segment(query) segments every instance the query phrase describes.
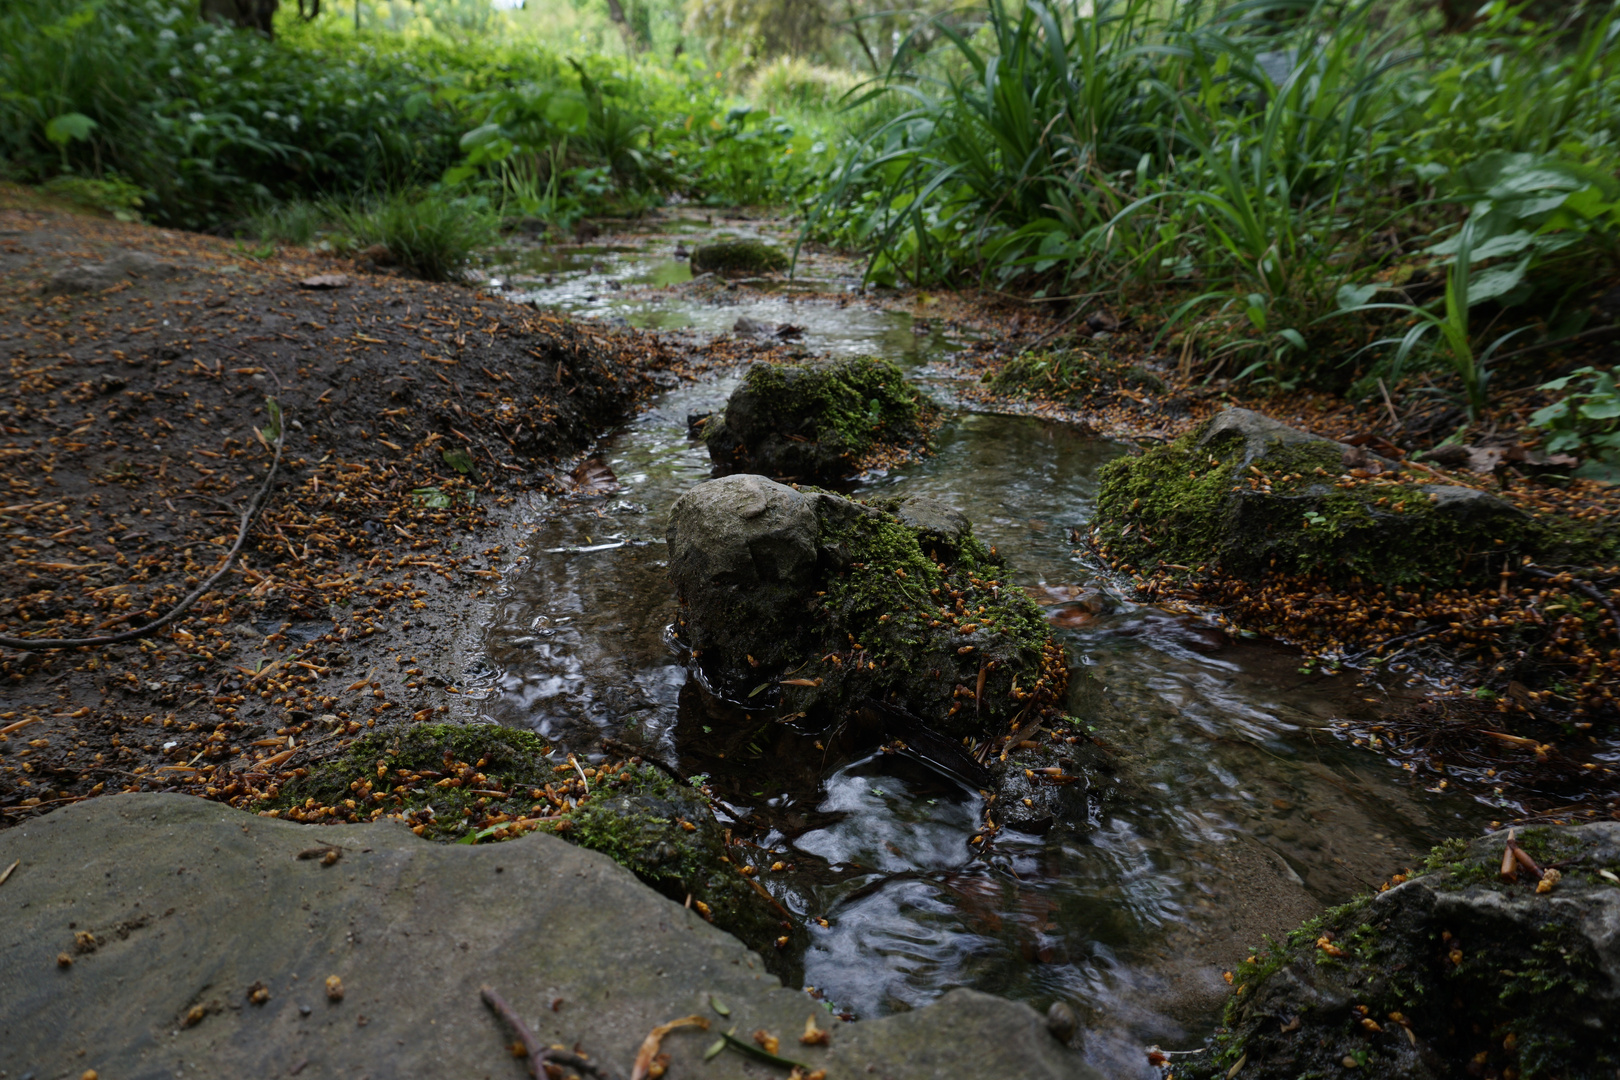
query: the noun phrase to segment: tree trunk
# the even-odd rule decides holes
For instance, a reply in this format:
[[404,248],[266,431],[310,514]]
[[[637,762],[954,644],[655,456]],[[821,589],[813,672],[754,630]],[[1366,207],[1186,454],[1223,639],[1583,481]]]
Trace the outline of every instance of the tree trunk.
[[279,6],[279,0],[200,0],[200,16],[205,19],[229,23],[239,28],[258,30],[267,37],[273,37],[273,17]]
[[627,45],[637,52],[644,51],[648,44],[643,42],[635,29],[628,20],[621,0],[607,0],[611,19],[617,26]]

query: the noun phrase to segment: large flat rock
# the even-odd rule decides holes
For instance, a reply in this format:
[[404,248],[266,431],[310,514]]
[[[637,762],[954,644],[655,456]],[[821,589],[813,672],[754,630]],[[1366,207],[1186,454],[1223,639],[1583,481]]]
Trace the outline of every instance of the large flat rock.
[[[497,988],[544,1041],[578,1046],[625,1077],[645,1032],[656,1024],[697,1012],[744,1038],[760,1027],[781,1036],[782,1054],[827,1070],[829,1078],[1090,1077],[1076,1055],[1056,1042],[1030,1007],[962,989],[915,1013],[840,1025],[804,993],[784,988],[741,943],[654,892],[609,859],[542,834],[479,847],[428,843],[395,824],[317,827],[251,816],[225,806],[180,795],[134,794],[90,800],[0,833],[0,868],[21,862],[0,891],[0,1077],[77,1078],[91,1068],[107,1080],[183,1077],[511,1078],[527,1075],[505,1047],[510,1039],[479,1000],[481,984]],[[781,1071],[728,1053],[702,1061],[714,1033],[678,1032],[666,1039],[671,1079],[781,1076]],[[834,1028],[831,1049],[800,1046],[797,1038],[810,1014]],[[334,974],[343,981],[343,1000],[328,1002],[323,982]],[[341,852],[330,866],[308,853],[329,844]],[[247,1000],[255,983],[270,990],[263,1005]],[[732,1009],[725,1021],[710,1008],[711,997]]]

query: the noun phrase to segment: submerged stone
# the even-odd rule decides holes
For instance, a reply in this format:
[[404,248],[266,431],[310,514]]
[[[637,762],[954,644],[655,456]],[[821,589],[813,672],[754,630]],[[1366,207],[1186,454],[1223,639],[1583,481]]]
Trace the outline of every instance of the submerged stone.
[[690,257],[690,264],[694,273],[713,272],[723,274],[763,274],[779,272],[787,269],[790,263],[789,255],[779,248],[759,240],[732,240],[701,245],[694,249]]
[[949,507],[924,497],[866,504],[818,490],[800,490],[753,475],[736,475],[703,483],[675,502],[667,531],[671,571],[679,606],[674,632],[711,691],[753,709],[770,707],[817,723],[840,720],[867,699],[903,710],[947,736],[1001,736],[1036,717],[1059,715],[1068,676],[1064,659],[1037,604],[1007,581],[1004,562],[974,536],[966,519]]
[[752,364],[722,411],[705,422],[703,433],[716,476],[745,472],[810,481],[838,479],[860,470],[864,460],[885,451],[905,454],[924,445],[938,410],[893,364],[865,357],[798,364]]
[[1607,822],[1574,827],[1526,827],[1517,838],[1533,861],[1558,879],[1545,887],[1522,865],[1511,882],[1500,877],[1508,834],[1499,833],[1437,849],[1424,875],[1327,912],[1234,970],[1235,991],[1210,1054],[1186,1068],[1186,1075],[1210,1080],[1239,1073],[1247,1080],[1293,1080],[1299,1076],[1423,1080],[1466,1075],[1583,1080],[1614,1077],[1620,1059],[1620,823]]
[[1319,574],[1342,580],[1355,576],[1389,584],[1492,579],[1509,559],[1544,542],[1540,528],[1522,511],[1489,493],[1433,481],[1433,476],[1403,473],[1395,463],[1350,446],[1294,429],[1249,410],[1229,408],[1172,444],[1111,463],[1101,472],[1097,521],[1100,538],[1109,551],[1145,571],[1158,567],[1207,568],[1250,579],[1266,573]]

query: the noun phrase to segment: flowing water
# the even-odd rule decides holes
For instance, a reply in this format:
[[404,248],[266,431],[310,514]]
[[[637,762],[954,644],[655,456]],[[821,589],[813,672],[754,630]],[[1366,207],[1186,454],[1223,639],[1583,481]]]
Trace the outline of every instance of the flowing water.
[[[852,484],[853,494],[928,494],[957,506],[1008,559],[1020,584],[1048,600],[1071,662],[1106,684],[1109,706],[1091,719],[1097,735],[1120,751],[1130,784],[1096,821],[1031,837],[1004,833],[986,857],[972,851],[980,794],[894,756],[824,750],[813,734],[777,724],[765,732],[714,722],[663,637],[674,610],[662,543],[666,510],[679,495],[708,477],[707,453],[687,433],[687,416],[720,407],[740,372],[669,390],[596,450],[617,477],[617,489],[535,508],[522,556],[503,582],[486,639],[485,715],[585,749],[606,735],[647,746],[687,774],[708,774],[737,824],[789,866],[766,884],[811,923],[802,976],[841,1009],[864,1017],[917,1007],[959,985],[1046,1004],[1064,999],[1082,1016],[1084,1052],[1111,1076],[1149,1075],[1143,1045],[1196,1046],[1215,1019],[1228,969],[1254,944],[1418,861],[1439,838],[1468,831],[1488,815],[1476,805],[1419,787],[1396,767],[1335,737],[1332,720],[1364,720],[1390,706],[1389,692],[1299,670],[1298,653],[1269,642],[1230,637],[1207,620],[1133,602],[1076,550],[1092,514],[1097,469],[1126,449],[1038,419],[957,412],[928,459]],[[936,330],[914,334],[910,316],[844,301],[854,283],[822,273],[809,289],[701,294],[669,252],[681,234],[665,234],[630,246],[514,257],[503,276],[511,293],[545,306],[643,326],[722,332],[739,317],[803,327],[809,353],[869,353],[897,361],[927,390],[949,402],[949,353],[962,343]]]

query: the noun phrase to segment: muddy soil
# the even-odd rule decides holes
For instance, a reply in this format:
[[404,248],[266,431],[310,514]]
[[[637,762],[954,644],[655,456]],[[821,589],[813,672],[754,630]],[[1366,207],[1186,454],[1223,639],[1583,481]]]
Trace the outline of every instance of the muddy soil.
[[272,462],[273,398],[286,424],[284,450],[267,503],[230,572],[168,631],[124,644],[80,650],[0,650],[0,825],[105,791],[184,790],[238,802],[367,727],[455,713],[472,653],[454,636],[502,566],[492,510],[572,490],[571,457],[655,389],[709,363],[733,363],[771,346],[736,340],[700,348],[665,336],[584,326],[460,286],[425,284],[298,251],[253,252],[227,241],[57,212],[12,191],[0,203],[0,358],[9,374],[0,401],[0,528],[9,556],[0,567],[0,636],[69,639],[124,632],[154,620],[219,566]]

